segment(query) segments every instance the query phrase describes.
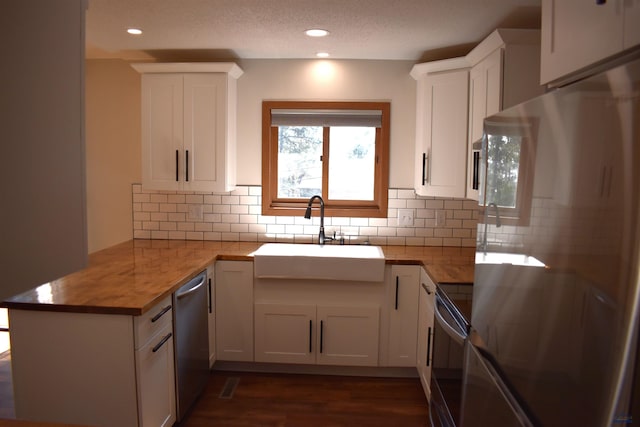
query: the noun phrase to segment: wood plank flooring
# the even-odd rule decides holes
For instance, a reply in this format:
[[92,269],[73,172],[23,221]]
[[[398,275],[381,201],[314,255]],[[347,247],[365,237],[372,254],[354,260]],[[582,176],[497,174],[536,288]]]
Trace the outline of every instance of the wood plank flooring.
[[[360,426],[365,427],[390,426],[417,427],[429,425],[427,403],[418,378],[382,378],[287,374],[270,374],[212,371],[206,390],[179,427],[242,426],[312,427],[317,426]],[[0,359],[0,418],[14,419],[10,364],[10,353],[6,352]],[[238,383],[231,398],[219,398],[228,378],[238,378]]]
[[[182,423],[180,427],[200,427],[216,425],[233,426],[372,426],[429,426],[427,402],[418,378],[383,378],[282,374],[268,374],[213,371],[207,388],[194,408]],[[228,378],[239,378],[239,383],[231,399],[223,399],[219,397]]]

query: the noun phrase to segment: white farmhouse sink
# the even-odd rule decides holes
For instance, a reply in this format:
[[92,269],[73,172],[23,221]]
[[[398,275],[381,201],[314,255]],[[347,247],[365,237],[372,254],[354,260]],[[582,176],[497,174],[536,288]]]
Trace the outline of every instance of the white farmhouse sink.
[[546,265],[534,257],[524,254],[505,253],[493,252],[476,252],[476,256],[475,260],[476,264],[508,264],[522,266],[543,267]]
[[377,246],[355,245],[332,245],[294,244],[269,243],[262,245],[254,254],[254,276],[258,278],[275,278],[308,279],[359,281],[384,281],[385,258],[382,249]]

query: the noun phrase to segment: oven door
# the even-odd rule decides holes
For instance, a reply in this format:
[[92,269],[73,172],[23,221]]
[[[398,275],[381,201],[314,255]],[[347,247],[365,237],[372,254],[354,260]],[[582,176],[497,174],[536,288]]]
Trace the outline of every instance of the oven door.
[[462,398],[463,362],[462,357],[470,326],[460,311],[441,288],[437,287],[435,301],[435,313],[436,323],[433,344],[433,366],[430,387],[431,385],[430,415],[431,425],[435,427],[454,427],[459,424],[460,408]]

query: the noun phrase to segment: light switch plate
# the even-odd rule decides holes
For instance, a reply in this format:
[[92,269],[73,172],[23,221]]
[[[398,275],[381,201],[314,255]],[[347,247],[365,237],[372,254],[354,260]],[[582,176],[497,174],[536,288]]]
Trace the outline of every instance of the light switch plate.
[[439,227],[444,226],[446,223],[446,211],[444,210],[437,210],[436,213],[436,226]]
[[414,224],[414,214],[413,209],[398,209],[398,218],[397,216],[399,226],[413,226]]

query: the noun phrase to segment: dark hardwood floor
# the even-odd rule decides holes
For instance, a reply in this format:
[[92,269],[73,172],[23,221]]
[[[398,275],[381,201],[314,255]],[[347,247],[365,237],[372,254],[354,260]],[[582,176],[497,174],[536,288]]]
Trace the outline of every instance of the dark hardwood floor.
[[[418,378],[382,378],[287,374],[270,374],[212,371],[206,390],[179,427],[230,426],[269,426],[288,427],[303,426],[307,427],[320,426],[391,426],[416,427],[429,425],[427,403]],[[10,364],[10,352],[0,354],[0,418],[14,419]],[[239,379],[231,398],[220,398],[228,378]]]
[[[198,427],[218,425],[231,426],[421,426],[429,426],[427,402],[418,378],[384,378],[281,374],[268,374],[213,371],[206,390],[191,412],[182,423],[180,427]],[[238,378],[239,382],[231,399],[219,398],[228,378]]]

